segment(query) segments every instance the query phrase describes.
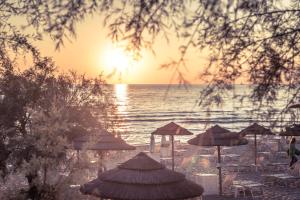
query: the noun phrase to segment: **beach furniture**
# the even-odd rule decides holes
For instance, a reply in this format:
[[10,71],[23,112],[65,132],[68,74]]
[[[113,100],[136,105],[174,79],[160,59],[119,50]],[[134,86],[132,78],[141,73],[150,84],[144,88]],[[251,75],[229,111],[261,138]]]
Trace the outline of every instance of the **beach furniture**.
[[257,165],[257,135],[263,136],[268,135],[274,135],[271,131],[271,130],[264,127],[256,123],[255,123],[240,131],[240,132],[243,136],[250,135],[254,135],[254,151],[255,165]]
[[160,149],[160,157],[164,158],[167,157],[171,157],[172,155],[172,151],[171,153],[169,147],[165,146],[161,146]]
[[238,162],[240,158],[240,155],[236,154],[224,154],[226,155],[222,155],[221,157],[224,163],[225,162]]
[[264,151],[262,152],[257,152],[257,157],[258,159],[269,160],[270,159],[272,155],[271,152]]
[[249,191],[250,192],[252,199],[262,197],[264,193],[264,191],[263,189],[264,185],[258,182],[254,181],[241,180],[239,181],[233,181],[232,189],[234,190],[234,197],[237,198],[239,193],[242,192],[245,198],[247,191]]
[[218,175],[216,174],[198,173],[197,174],[193,174],[195,182],[198,184],[203,186],[204,190],[203,196],[204,195],[213,195],[218,194]]
[[198,150],[198,154],[214,154],[216,150],[214,147],[202,147]]
[[167,169],[160,163],[154,160],[145,153],[141,152],[129,160],[123,163],[116,168],[102,173],[98,178],[87,183],[81,186],[80,191],[84,194],[92,195],[97,197],[106,199],[141,200],[147,200],[152,199],[161,200],[186,199],[200,197],[203,192],[203,187],[200,185],[186,179],[184,174]]
[[271,162],[273,163],[269,163],[265,166],[267,166],[267,170],[269,171],[273,170],[271,171],[286,171],[288,169],[288,165],[290,165],[286,162]]
[[150,152],[153,153],[155,152],[155,139],[154,135],[151,135],[150,138]]
[[285,173],[281,173],[279,174],[272,174],[262,175],[262,176],[264,179],[264,183],[268,185],[277,185],[287,187],[289,187],[291,183],[293,186],[295,183],[298,184],[300,180],[300,177],[298,176],[293,176],[289,174]]
[[165,158],[160,158],[160,163],[166,166],[167,167],[168,166],[172,166],[172,157],[163,157]]
[[217,157],[215,155],[207,154],[202,154],[194,156],[197,157],[199,161],[203,161],[213,163],[217,163]]
[[227,164],[221,165],[229,172],[239,172],[240,170],[240,165],[238,164],[229,163]]
[[171,150],[172,156],[172,169],[174,172],[174,136],[191,135],[193,135],[193,133],[192,133],[186,129],[177,124],[173,122],[171,122],[167,124],[166,125],[156,129],[155,131],[150,134],[155,135],[162,135],[162,137],[169,135],[171,138],[171,142],[172,152]]
[[275,152],[275,158],[278,159],[287,159],[288,157],[287,152],[285,151],[277,151],[279,152]]
[[188,143],[192,145],[201,146],[216,146],[217,148],[218,156],[218,160],[217,167],[219,171],[219,194],[222,195],[222,180],[221,159],[221,154],[220,147],[223,146],[230,146],[245,145],[249,142],[238,133],[231,132],[228,130],[221,127],[217,125],[214,126],[208,129],[203,133],[202,134],[198,134],[196,137],[189,140]]
[[178,150],[174,150],[174,155],[177,156],[184,156],[184,154],[188,151],[184,149],[176,149]]
[[278,142],[276,141],[267,141],[266,144],[267,144],[269,149],[271,150],[269,151],[278,152],[280,148],[278,147],[280,146]]
[[231,147],[222,147],[221,149],[221,153],[224,154],[232,154],[233,152],[233,148]]

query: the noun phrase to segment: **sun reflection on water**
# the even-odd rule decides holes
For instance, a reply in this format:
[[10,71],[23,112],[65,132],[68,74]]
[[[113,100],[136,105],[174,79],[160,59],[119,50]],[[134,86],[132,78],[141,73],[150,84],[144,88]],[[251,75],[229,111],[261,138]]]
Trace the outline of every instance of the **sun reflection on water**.
[[122,113],[126,112],[127,106],[127,86],[128,88],[127,84],[115,84],[114,87],[114,89],[116,100],[118,112]]

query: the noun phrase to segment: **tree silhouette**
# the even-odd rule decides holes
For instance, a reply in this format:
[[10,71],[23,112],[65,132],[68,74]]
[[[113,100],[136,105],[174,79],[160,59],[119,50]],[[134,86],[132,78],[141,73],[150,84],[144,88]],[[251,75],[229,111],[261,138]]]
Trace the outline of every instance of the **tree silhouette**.
[[[49,34],[56,44],[58,49],[64,40],[76,35],[76,23],[82,20],[89,15],[99,13],[105,16],[104,24],[110,28],[110,36],[114,41],[127,40],[129,49],[138,51],[142,48],[150,48],[157,37],[165,37],[167,41],[173,33],[184,41],[179,48],[181,58],[175,58],[171,63],[165,63],[162,67],[176,67],[180,79],[185,80],[181,73],[180,67],[184,62],[188,49],[193,48],[209,52],[210,60],[209,64],[201,69],[201,78],[210,85],[202,92],[202,100],[208,102],[214,99],[225,90],[229,89],[229,85],[242,76],[245,82],[255,84],[252,97],[260,101],[264,100],[271,101],[276,99],[278,90],[286,85],[294,90],[290,100],[293,102],[298,93],[299,33],[300,28],[299,21],[300,10],[298,1],[292,0],[288,2],[281,0],[276,1],[258,0],[247,0],[243,1],[233,0],[222,1],[218,0],[204,0],[196,1],[146,0],[130,1],[123,0],[115,1],[106,0],[98,1],[45,1],[35,2],[18,0],[10,4],[7,0],[0,3],[1,11],[1,22],[2,54],[5,47],[4,43],[10,43],[11,48],[21,47],[32,51],[34,56],[38,54],[27,39],[39,39],[44,33]],[[13,24],[11,19],[16,16],[26,18],[26,22],[22,27],[35,28],[32,35],[21,35],[21,29]]]

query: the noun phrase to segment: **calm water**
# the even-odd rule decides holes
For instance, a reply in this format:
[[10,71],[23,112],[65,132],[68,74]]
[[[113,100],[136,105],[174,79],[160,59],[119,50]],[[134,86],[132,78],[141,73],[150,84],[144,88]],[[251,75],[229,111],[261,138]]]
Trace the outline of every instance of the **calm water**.
[[[149,143],[150,133],[159,127],[163,126],[169,122],[173,121],[192,131],[195,135],[204,131],[206,127],[218,124],[233,131],[237,131],[249,125],[254,121],[258,121],[267,126],[275,119],[271,118],[267,120],[258,119],[257,111],[254,115],[251,111],[254,107],[252,102],[247,97],[242,103],[232,98],[234,94],[237,95],[249,96],[250,88],[244,85],[237,85],[234,90],[225,97],[225,103],[220,107],[211,107],[209,112],[206,108],[198,106],[199,95],[200,91],[203,86],[199,85],[193,85],[186,88],[175,85],[171,86],[165,85],[126,85],[121,84],[113,86],[114,95],[118,108],[118,113],[121,117],[119,130],[125,140],[132,144]],[[283,90],[281,97],[273,107],[279,109],[283,108],[287,101],[286,97]],[[190,137],[183,136],[177,139],[185,140]],[[263,112],[264,110],[258,111]]]

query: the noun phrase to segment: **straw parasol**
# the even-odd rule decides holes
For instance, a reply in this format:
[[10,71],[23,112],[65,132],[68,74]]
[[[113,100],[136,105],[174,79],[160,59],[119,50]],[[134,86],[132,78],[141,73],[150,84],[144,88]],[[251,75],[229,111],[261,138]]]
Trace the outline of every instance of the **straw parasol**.
[[274,135],[274,134],[271,130],[264,127],[263,126],[256,123],[253,123],[253,124],[247,127],[241,131],[240,132],[241,135],[243,136],[250,135],[254,135],[254,141],[255,149],[254,147],[255,161],[255,165],[257,165],[257,135]]
[[192,198],[201,196],[203,192],[203,187],[192,182],[186,179],[184,175],[178,172],[175,172],[165,168],[165,166],[151,158],[145,153],[141,152],[131,159],[122,164],[116,168],[103,173],[96,179],[81,186],[80,191],[84,194],[88,194],[102,198],[109,199],[136,200],[171,200]]
[[83,150],[81,149],[92,150],[104,151],[107,150],[133,150],[136,148],[133,146],[128,144],[121,138],[105,130],[101,129],[102,130],[98,130],[93,134],[78,137],[73,140],[73,148],[77,150]]
[[221,127],[217,125],[214,126],[208,129],[203,133],[202,134],[198,134],[195,138],[189,140],[188,143],[192,145],[201,146],[217,146],[218,156],[218,164],[217,168],[219,169],[219,188],[220,196],[222,193],[222,184],[221,163],[221,159],[220,146],[232,146],[245,145],[249,142],[238,133],[231,132],[228,130]]
[[285,131],[280,133],[280,136],[300,136],[300,127],[299,125],[295,125],[292,127],[286,127],[286,130]]
[[100,157],[99,158],[100,162],[99,164],[101,168],[102,166],[103,155],[103,151],[107,151],[112,150],[112,151],[125,150],[133,150],[137,149],[133,146],[128,144],[121,138],[103,129],[99,129],[101,130],[95,130],[94,133],[87,134],[83,136],[78,137],[73,140],[73,149],[77,150],[78,153],[80,149],[81,150],[91,150],[98,151]]
[[300,103],[296,103],[298,104],[293,104],[288,107],[290,109],[296,108],[300,108]]
[[288,109],[296,109],[296,118],[295,122],[297,123],[298,122],[298,118],[299,114],[300,103],[295,103],[297,104],[293,104],[289,106],[288,105]]
[[169,135],[171,136],[172,150],[172,169],[174,172],[174,136],[191,135],[193,135],[193,133],[184,128],[177,124],[173,122],[171,122],[167,124],[166,125],[161,127],[157,129],[153,132],[150,134],[155,135],[160,135],[164,136]]

